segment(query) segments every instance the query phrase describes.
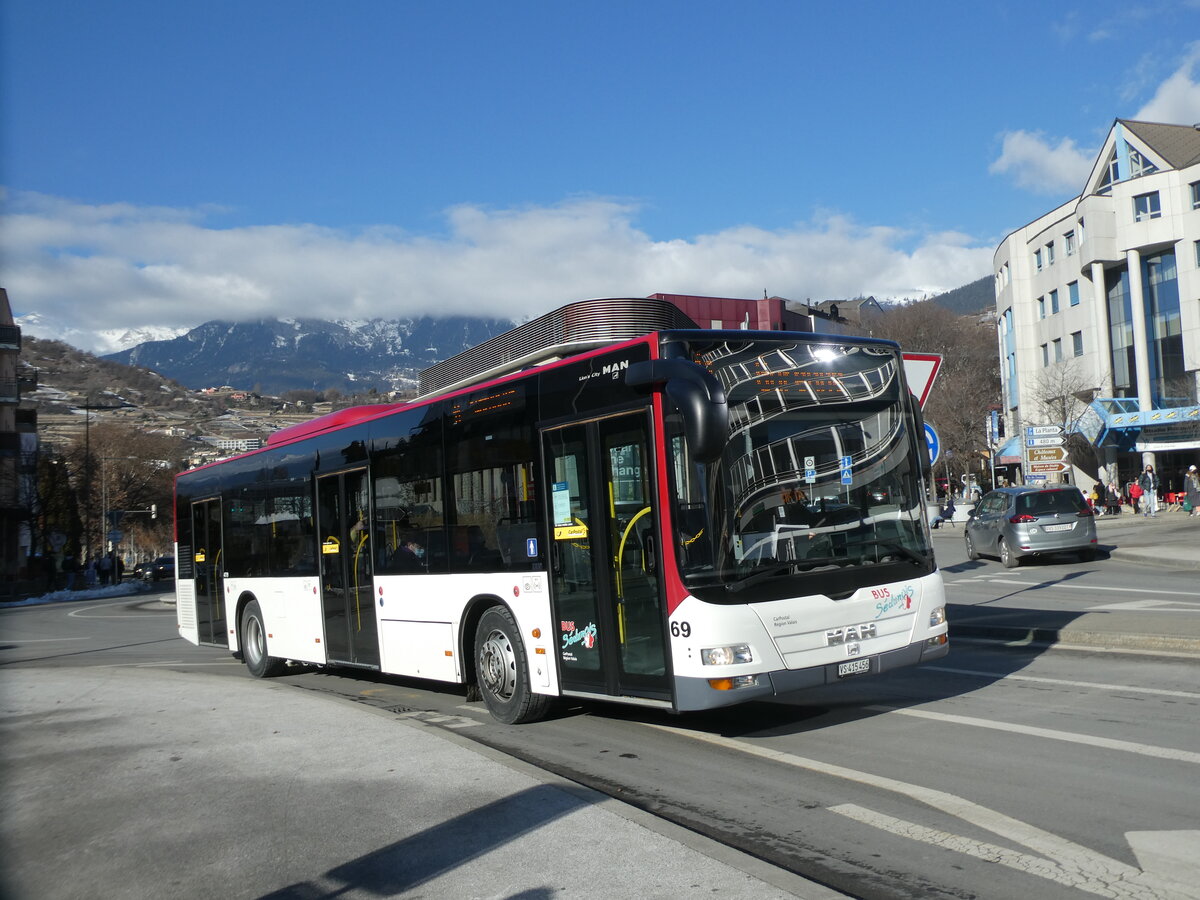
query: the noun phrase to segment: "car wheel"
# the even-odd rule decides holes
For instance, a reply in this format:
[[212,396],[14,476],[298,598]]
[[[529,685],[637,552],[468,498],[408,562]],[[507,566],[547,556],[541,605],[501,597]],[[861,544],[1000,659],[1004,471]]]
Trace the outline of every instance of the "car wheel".
[[259,604],[255,601],[251,601],[244,610],[241,626],[241,648],[244,661],[250,674],[261,678],[277,676],[284,670],[287,661],[271,657],[268,652],[267,636]]
[[980,555],[976,547],[969,530],[965,531],[965,540],[966,552],[968,559],[973,561],[979,559]]
[[549,696],[532,693],[523,642],[511,613],[504,606],[494,606],[483,614],[476,629],[475,648],[476,673],[479,687],[486,705],[493,717],[505,724],[518,724],[537,720],[545,714],[550,700]]
[[1012,552],[1006,540],[1001,538],[999,542],[999,552],[1000,560],[1006,568],[1017,568],[1020,564],[1020,558]]

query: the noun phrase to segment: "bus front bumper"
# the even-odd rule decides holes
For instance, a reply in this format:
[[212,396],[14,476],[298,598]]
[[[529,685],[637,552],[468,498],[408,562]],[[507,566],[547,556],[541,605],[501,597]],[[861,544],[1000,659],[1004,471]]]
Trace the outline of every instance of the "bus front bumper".
[[813,688],[854,680],[859,677],[875,675],[892,670],[916,665],[944,657],[949,652],[949,642],[943,634],[931,639],[918,641],[901,648],[874,655],[859,657],[842,662],[796,670],[779,670],[755,675],[755,683],[724,689],[715,689],[708,679],[681,677],[675,678],[676,710],[682,712],[718,708],[761,698],[778,697]]

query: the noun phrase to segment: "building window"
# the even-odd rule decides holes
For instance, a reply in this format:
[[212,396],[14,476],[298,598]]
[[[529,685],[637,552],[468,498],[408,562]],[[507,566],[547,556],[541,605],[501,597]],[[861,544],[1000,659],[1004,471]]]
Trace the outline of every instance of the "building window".
[[1200,268],[1200,240],[1194,242],[1195,254],[1195,259],[1197,268]]
[[1063,359],[1062,343],[1061,339],[1055,339],[1053,342],[1053,354],[1055,362],[1061,362]]
[[1161,216],[1159,193],[1155,192],[1134,196],[1134,203],[1135,221],[1144,221]]
[[1075,231],[1068,231],[1063,236],[1064,250],[1065,256],[1072,256],[1076,252]]
[[1058,290],[1057,289],[1050,291],[1050,311],[1051,315],[1057,314],[1060,310],[1059,303],[1059,297]]
[[1200,208],[1200,181],[1190,184],[1191,205],[1194,210]]
[[1042,344],[1041,346],[1043,367],[1047,367],[1049,364],[1049,344]]
[[1156,166],[1135,149],[1129,146],[1130,171],[1130,177],[1133,178],[1144,176],[1158,171]]
[[1040,297],[1037,302],[1038,308],[1038,319],[1046,319],[1046,306],[1044,297]]
[[1073,357],[1079,357],[1083,355],[1083,339],[1081,330],[1071,334],[1072,344]]
[[1043,257],[1042,250],[1040,249],[1035,252],[1034,256],[1035,264],[1035,269],[1040,272],[1043,268]]
[[1080,302],[1079,287],[1077,280],[1068,284],[1069,305],[1072,307],[1078,306]]
[[1046,257],[1046,262],[1047,266],[1055,264],[1055,247],[1053,241],[1045,245]]

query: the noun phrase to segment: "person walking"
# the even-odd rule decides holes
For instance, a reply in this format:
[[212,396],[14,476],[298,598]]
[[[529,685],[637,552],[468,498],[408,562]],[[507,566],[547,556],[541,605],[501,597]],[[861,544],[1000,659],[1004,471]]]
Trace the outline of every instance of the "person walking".
[[1142,490],[1143,499],[1141,504],[1143,517],[1157,517],[1159,480],[1152,465],[1147,465],[1139,478],[1138,483]]
[[1127,493],[1132,512],[1135,516],[1139,511],[1139,503],[1142,493],[1142,488],[1136,478],[1130,482],[1127,489]]
[[1200,517],[1200,473],[1194,463],[1189,468],[1185,476],[1185,503],[1189,508],[1189,517]]

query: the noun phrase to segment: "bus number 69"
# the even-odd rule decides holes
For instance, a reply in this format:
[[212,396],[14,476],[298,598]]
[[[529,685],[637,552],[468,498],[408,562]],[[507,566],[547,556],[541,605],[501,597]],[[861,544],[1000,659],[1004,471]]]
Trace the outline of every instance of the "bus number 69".
[[688,638],[691,634],[691,628],[690,623],[683,621],[672,621],[670,625],[670,629],[672,637],[679,637]]

